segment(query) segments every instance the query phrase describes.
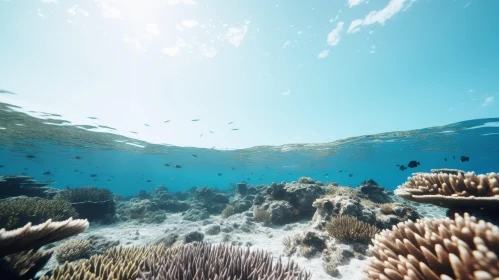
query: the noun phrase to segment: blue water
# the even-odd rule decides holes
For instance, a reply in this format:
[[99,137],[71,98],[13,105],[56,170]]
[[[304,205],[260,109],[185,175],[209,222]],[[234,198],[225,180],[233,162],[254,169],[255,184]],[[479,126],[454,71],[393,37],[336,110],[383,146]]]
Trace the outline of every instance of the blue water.
[[[53,139],[37,139],[35,132],[29,137],[29,128],[24,127],[23,133],[27,136],[21,139],[10,137],[5,130],[0,130],[0,166],[0,175],[25,173],[39,181],[55,181],[51,186],[57,188],[87,186],[104,187],[125,196],[137,194],[141,190],[149,190],[159,185],[165,185],[172,191],[186,190],[194,186],[198,187],[205,186],[228,189],[230,184],[242,181],[255,185],[294,181],[303,175],[326,182],[336,181],[341,185],[357,186],[363,181],[371,178],[388,189],[394,189],[405,181],[412,172],[425,172],[435,168],[454,168],[478,173],[497,172],[499,168],[499,118],[474,120],[418,130],[357,137],[324,144],[301,144],[276,147],[257,147],[243,150],[223,151],[212,149],[171,147],[148,144],[143,148],[127,145],[127,149],[114,148],[96,143],[71,143],[53,134]],[[406,165],[412,160],[420,161],[420,166],[402,171],[395,165]],[[89,139],[98,136],[98,132],[84,131]],[[11,127],[4,118],[0,123],[0,127]],[[471,157],[469,162],[460,162],[462,155]],[[26,158],[28,154],[35,155],[34,159]],[[46,130],[50,133],[51,125],[46,125]],[[176,163],[183,168],[172,168]],[[43,175],[47,171],[51,171],[49,175]],[[82,159],[73,159],[76,155]]]

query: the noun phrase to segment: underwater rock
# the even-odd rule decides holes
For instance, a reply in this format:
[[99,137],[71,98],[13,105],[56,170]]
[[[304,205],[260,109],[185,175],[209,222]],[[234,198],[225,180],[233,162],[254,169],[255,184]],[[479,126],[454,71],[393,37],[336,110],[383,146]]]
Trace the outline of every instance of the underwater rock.
[[285,198],[286,193],[284,189],[285,185],[286,184],[280,183],[281,184],[273,183],[266,189],[266,194],[269,196],[271,200],[284,200]]
[[333,277],[340,277],[340,274],[337,268],[338,266],[347,265],[350,261],[356,255],[352,251],[348,245],[340,244],[342,245],[337,245],[328,250],[324,250],[322,254],[323,266],[325,272],[329,275]]
[[286,193],[287,199],[299,212],[301,216],[311,217],[314,213],[315,209],[312,205],[315,200],[321,196],[325,194],[325,188],[319,185],[311,183],[303,184],[305,183],[295,183],[293,184],[286,184],[284,188]]
[[232,226],[226,226],[222,228],[221,227],[221,231],[225,233],[229,233],[235,230],[234,229]]
[[205,209],[190,209],[183,213],[183,220],[194,221],[200,221],[202,220],[207,219],[211,216],[210,215]]
[[369,179],[368,181],[365,181],[357,187],[357,189],[360,193],[365,195],[367,199],[373,202],[378,203],[387,203],[392,202],[392,200],[387,191],[384,187],[378,185],[373,179]]
[[408,205],[400,203],[391,203],[389,204],[382,204],[379,212],[376,212],[376,226],[380,229],[391,229],[395,225],[401,222],[404,222],[408,220],[416,221],[416,220],[421,218],[420,214],[416,210],[416,209]]
[[231,204],[234,208],[235,213],[241,213],[246,211],[250,209],[253,203],[255,196],[251,195],[247,195],[249,196],[244,197],[244,199],[238,199],[234,200]]
[[361,205],[359,200],[348,196],[325,196],[314,201],[312,205],[316,210],[311,222],[313,228],[322,229],[326,224],[333,216],[344,215],[352,216],[357,217],[362,216],[362,212],[363,206]]
[[154,244],[163,244],[167,247],[171,247],[172,246],[178,241],[179,237],[180,236],[176,233],[170,233],[166,235],[166,236],[158,238],[158,239],[154,241]]
[[245,196],[247,193],[247,184],[242,182],[243,183],[237,183],[236,186],[236,195]]
[[208,235],[218,235],[221,231],[221,227],[218,225],[212,225],[210,226],[205,229],[205,233]]
[[297,213],[295,208],[289,202],[282,200],[277,201],[269,201],[264,203],[256,209],[259,210],[263,210],[269,214],[271,223],[277,225],[283,225],[295,221]]
[[194,194],[195,200],[203,205],[199,208],[205,208],[209,213],[214,214],[221,214],[222,212],[229,203],[229,196],[226,194],[218,192],[216,190],[206,187],[196,189]]
[[193,231],[184,235],[183,239],[184,243],[199,242],[203,241],[204,237],[204,234],[198,231]]

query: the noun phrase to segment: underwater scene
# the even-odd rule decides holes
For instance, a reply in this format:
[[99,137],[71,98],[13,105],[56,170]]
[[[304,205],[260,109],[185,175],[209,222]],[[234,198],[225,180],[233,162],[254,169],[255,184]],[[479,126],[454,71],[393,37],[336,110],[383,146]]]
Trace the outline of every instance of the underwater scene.
[[400,280],[499,279],[499,112],[495,103],[499,92],[499,18],[499,1],[343,0],[339,1],[111,0],[34,0],[26,1],[4,0],[0,4],[0,228],[0,280],[316,280],[329,279]]

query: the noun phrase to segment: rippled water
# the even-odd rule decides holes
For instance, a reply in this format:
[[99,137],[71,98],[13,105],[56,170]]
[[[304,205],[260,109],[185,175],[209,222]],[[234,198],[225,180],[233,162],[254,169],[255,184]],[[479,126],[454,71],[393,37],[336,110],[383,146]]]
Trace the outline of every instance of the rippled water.
[[[442,126],[416,130],[355,137],[322,144],[303,144],[276,146],[263,146],[246,149],[225,151],[213,149],[188,148],[154,144],[110,133],[92,131],[95,127],[73,125],[47,112],[44,119],[36,118],[13,109],[12,105],[0,103],[0,166],[0,174],[17,174],[24,173],[40,181],[56,181],[52,186],[59,188],[91,185],[108,188],[123,195],[132,195],[143,189],[148,190],[159,185],[166,185],[171,190],[182,190],[197,186],[207,186],[225,189],[231,184],[244,180],[255,185],[284,181],[290,182],[302,176],[309,176],[326,182],[335,181],[342,185],[356,185],[370,178],[389,189],[393,189],[404,181],[412,172],[427,171],[434,168],[452,168],[483,173],[499,170],[498,158],[499,154],[499,118],[471,120]],[[420,166],[401,171],[397,164],[407,165],[411,160],[420,161]],[[460,162],[460,156],[470,156],[470,162]],[[183,168],[172,168],[178,164]]]

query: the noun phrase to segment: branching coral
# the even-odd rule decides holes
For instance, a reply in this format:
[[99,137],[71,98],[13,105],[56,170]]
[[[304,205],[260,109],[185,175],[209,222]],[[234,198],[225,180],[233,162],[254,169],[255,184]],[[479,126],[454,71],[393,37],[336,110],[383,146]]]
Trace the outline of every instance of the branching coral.
[[67,219],[71,217],[77,218],[78,214],[72,206],[68,202],[59,200],[50,200],[38,198],[25,198],[23,199],[16,199],[9,201],[4,201],[0,202],[0,228],[13,229],[23,226],[30,222],[36,224],[44,222],[49,219],[56,221],[59,221]]
[[376,233],[379,231],[376,227],[364,222],[360,221],[355,217],[351,216],[338,216],[331,218],[331,221],[327,224],[325,228],[328,233],[332,236],[338,240],[343,241],[350,242],[369,243]]
[[203,243],[192,243],[180,246],[175,254],[155,255],[143,263],[138,279],[147,280],[185,279],[200,280],[208,279],[219,280],[254,280],[258,279],[263,280],[268,280],[272,279],[281,280],[301,279],[305,280],[310,279],[310,274],[305,271],[300,271],[296,265],[291,262],[284,266],[279,259],[274,265],[272,255],[264,251],[252,251],[248,248],[243,248],[226,244],[214,245]]
[[68,188],[59,192],[56,198],[68,201],[72,203],[85,202],[90,202],[107,201],[113,199],[113,193],[109,190],[104,188],[100,189],[96,187],[90,186],[70,189],[72,188]]
[[13,254],[3,257],[0,261],[0,279],[9,279],[24,280],[33,279],[38,271],[44,267],[51,257],[54,251],[37,252],[36,250],[32,250]]
[[464,218],[456,213],[454,220],[446,219],[409,221],[400,223],[391,230],[385,230],[377,234],[370,249],[373,255],[369,260],[364,270],[365,274],[364,279],[420,279],[437,280],[466,279],[497,279],[499,275],[499,228],[489,223],[464,214]]
[[91,244],[88,240],[84,239],[75,238],[67,241],[57,247],[56,252],[56,259],[59,263],[70,262],[83,258],[89,257],[89,253],[92,248]]

